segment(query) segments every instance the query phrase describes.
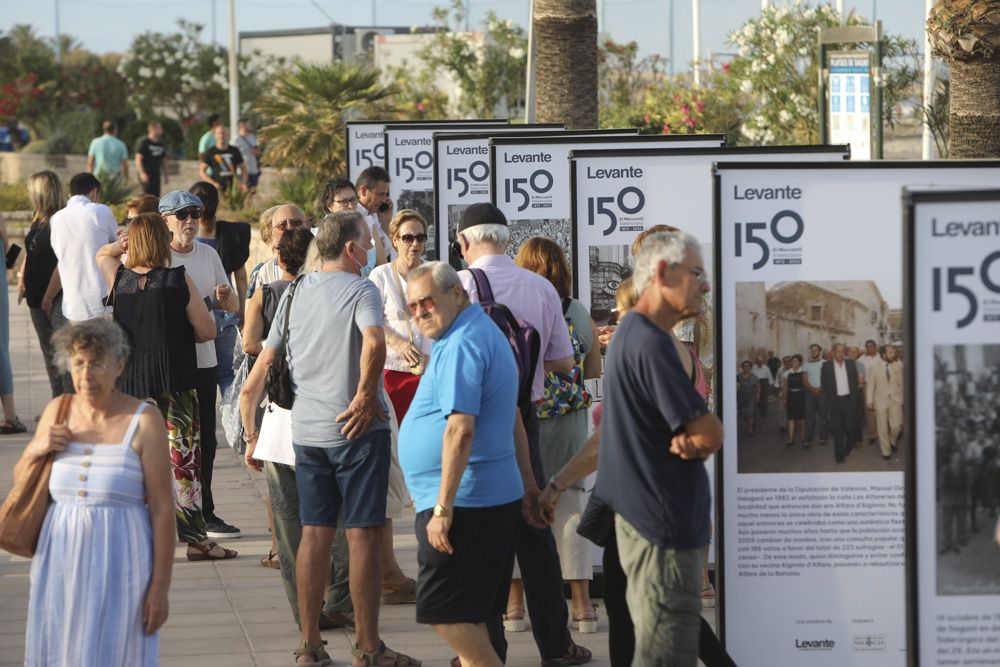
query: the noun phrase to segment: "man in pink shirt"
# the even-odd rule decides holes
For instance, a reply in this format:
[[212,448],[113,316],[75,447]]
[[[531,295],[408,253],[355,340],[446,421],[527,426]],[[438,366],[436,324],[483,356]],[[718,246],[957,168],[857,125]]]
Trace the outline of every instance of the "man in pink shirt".
[[[526,480],[525,496],[537,495],[545,483],[539,454],[538,423],[533,403],[543,397],[544,371],[571,372],[574,362],[573,349],[558,293],[546,278],[517,266],[506,252],[511,237],[505,215],[490,203],[477,203],[464,210],[459,222],[457,240],[468,267],[480,269],[486,274],[496,302],[507,306],[515,317],[531,324],[539,332],[542,363],[536,365],[531,394],[531,404],[519,406],[527,437],[535,485]],[[531,525],[521,517],[516,553],[525,587],[533,634],[544,665],[575,665],[589,662],[592,652],[573,643],[568,630],[568,611],[562,592],[562,575],[554,539],[548,527],[543,529]],[[503,661],[506,656],[506,646],[501,619],[486,624],[493,646]],[[480,301],[472,273],[462,270],[458,275],[473,304]]]

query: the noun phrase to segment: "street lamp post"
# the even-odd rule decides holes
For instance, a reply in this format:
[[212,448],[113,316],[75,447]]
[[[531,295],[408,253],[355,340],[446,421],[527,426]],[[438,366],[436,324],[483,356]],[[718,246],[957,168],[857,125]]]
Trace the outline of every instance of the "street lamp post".
[[229,107],[230,132],[231,140],[236,134],[239,115],[239,91],[238,68],[237,40],[235,14],[235,0],[228,0],[229,36]]
[[700,84],[700,70],[699,66],[700,50],[700,0],[692,0],[692,37],[693,63],[693,85],[697,88]]

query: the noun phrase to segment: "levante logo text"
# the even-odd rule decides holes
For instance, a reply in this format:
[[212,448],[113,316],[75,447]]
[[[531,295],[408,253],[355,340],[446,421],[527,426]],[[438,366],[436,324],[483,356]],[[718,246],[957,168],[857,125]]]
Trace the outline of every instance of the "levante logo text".
[[835,646],[835,641],[830,639],[814,640],[809,640],[795,639],[795,647],[800,650],[832,650]]

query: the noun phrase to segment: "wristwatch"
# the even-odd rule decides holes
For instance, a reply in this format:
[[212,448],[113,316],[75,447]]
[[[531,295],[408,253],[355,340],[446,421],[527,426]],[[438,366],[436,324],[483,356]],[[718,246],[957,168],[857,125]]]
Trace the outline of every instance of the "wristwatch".
[[557,492],[561,493],[565,491],[565,489],[561,489],[557,486],[556,481],[556,475],[554,475],[549,478],[548,486]]
[[439,504],[436,504],[433,509],[433,516],[436,517],[448,518],[452,516],[452,509]]

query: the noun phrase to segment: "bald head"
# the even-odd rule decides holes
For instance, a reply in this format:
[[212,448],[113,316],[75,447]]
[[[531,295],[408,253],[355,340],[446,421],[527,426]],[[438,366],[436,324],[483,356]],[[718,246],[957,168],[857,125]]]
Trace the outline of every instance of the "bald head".
[[306,226],[306,218],[304,212],[297,206],[293,204],[285,204],[276,208],[271,219],[271,226],[272,230],[269,243],[272,248],[276,248],[282,236],[283,232],[288,229]]

